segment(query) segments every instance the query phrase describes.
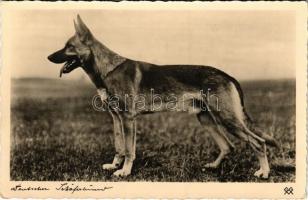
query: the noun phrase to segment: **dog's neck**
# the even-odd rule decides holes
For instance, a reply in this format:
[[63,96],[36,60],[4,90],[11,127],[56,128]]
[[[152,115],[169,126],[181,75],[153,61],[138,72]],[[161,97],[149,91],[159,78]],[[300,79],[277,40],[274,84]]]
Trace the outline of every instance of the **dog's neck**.
[[94,42],[92,47],[91,48],[93,58],[90,62],[86,63],[85,64],[85,70],[90,77],[92,81],[96,86],[98,88],[106,88],[104,81],[105,77],[107,76],[109,72],[113,71],[113,70],[127,59],[117,54],[111,50],[101,43],[97,41],[98,42]]

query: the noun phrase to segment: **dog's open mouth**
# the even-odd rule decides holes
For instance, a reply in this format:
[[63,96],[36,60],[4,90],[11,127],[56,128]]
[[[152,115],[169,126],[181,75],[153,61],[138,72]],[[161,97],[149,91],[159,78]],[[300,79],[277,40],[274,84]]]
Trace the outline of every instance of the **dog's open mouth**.
[[78,60],[80,59],[73,59],[75,58],[68,60],[61,69],[60,71],[60,75],[59,75],[61,78],[62,74],[63,73],[68,73],[70,72],[81,65],[80,61]]

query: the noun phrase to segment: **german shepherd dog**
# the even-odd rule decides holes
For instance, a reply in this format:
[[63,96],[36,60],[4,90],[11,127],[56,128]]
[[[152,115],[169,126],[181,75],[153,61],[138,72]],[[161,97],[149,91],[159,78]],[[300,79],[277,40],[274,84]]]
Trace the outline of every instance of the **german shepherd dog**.
[[[230,151],[234,146],[227,136],[231,134],[247,142],[255,152],[260,164],[260,169],[255,172],[255,176],[264,178],[268,178],[270,170],[267,158],[266,149],[266,145],[277,146],[277,142],[269,135],[262,132],[255,128],[244,107],[243,93],[239,84],[234,78],[215,68],[207,66],[191,65],[157,65],[125,58],[110,50],[96,39],[85,24],[78,14],[77,19],[74,23],[76,32],[67,42],[64,48],[48,56],[49,60],[54,63],[65,63],[60,72],[60,76],[64,73],[68,73],[79,67],[85,71],[96,87],[102,101],[106,102],[110,101],[110,96],[117,95],[119,102],[118,107],[112,107],[109,111],[113,119],[114,125],[115,148],[116,152],[112,163],[102,165],[103,169],[110,170],[116,170],[113,175],[120,176],[126,176],[130,174],[135,157],[136,135],[136,116],[144,113],[166,111],[171,110],[166,108],[150,109],[153,101],[150,97],[154,93],[161,96],[162,105],[167,105],[171,100],[165,97],[172,94],[176,98],[172,98],[173,103],[181,103],[183,111],[188,111],[195,114],[202,125],[210,127],[211,129],[210,133],[218,146],[220,150],[220,154],[215,161],[208,164],[204,167],[212,168],[216,168]],[[144,105],[144,109],[137,109],[135,101],[131,98],[125,99],[127,94],[134,96],[143,95]],[[210,91],[215,95],[216,99],[219,103],[219,110],[216,105],[211,105],[209,98],[205,98],[199,91]],[[206,109],[196,109],[196,104],[205,106]],[[189,94],[184,99],[185,94]]]

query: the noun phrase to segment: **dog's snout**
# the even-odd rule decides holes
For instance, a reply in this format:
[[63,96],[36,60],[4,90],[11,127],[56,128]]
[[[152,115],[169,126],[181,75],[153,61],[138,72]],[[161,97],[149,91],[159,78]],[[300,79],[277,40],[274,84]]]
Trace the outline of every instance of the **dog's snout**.
[[65,53],[65,49],[66,48],[62,49],[52,54],[47,57],[49,61],[50,61],[57,64],[62,63],[67,61],[67,57]]
[[52,62],[55,63],[59,63],[59,60],[58,62],[59,59],[56,59],[60,56],[57,56],[57,52],[55,53],[54,53],[48,56],[47,59]]
[[52,56],[53,55],[49,55],[47,58],[48,60],[52,62],[53,61]]

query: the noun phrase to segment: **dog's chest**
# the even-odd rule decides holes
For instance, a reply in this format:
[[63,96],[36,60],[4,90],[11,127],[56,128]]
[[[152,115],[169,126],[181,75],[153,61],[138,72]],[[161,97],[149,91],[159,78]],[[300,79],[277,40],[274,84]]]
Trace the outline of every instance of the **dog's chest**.
[[103,88],[99,88],[101,89],[97,89],[97,92],[102,102],[106,102],[108,99],[108,97],[107,90]]

